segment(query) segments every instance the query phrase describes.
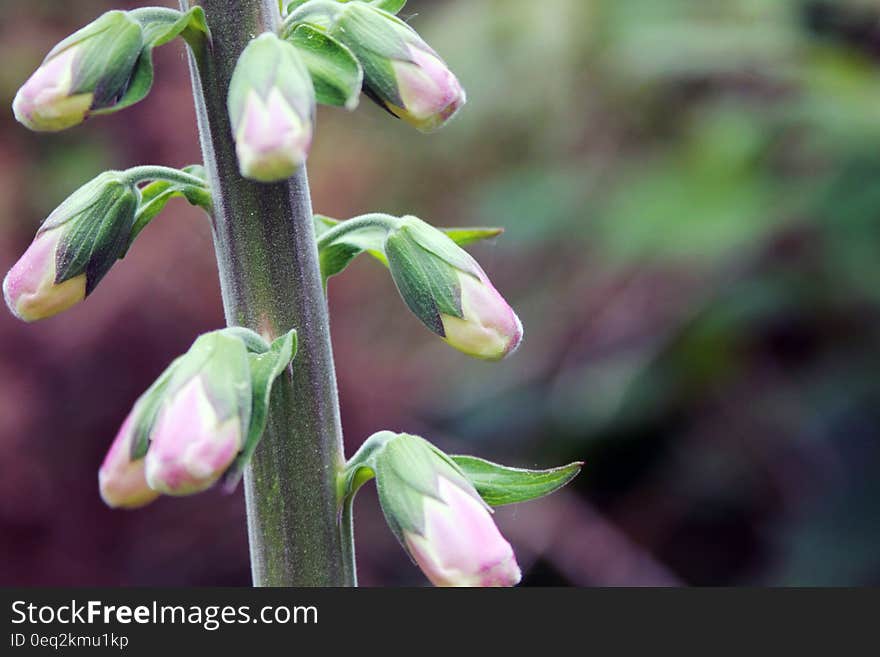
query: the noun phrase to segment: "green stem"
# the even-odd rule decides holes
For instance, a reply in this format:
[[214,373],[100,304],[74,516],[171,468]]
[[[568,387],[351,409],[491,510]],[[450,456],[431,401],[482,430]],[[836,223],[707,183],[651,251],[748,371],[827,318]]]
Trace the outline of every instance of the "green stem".
[[355,549],[353,508],[354,504],[354,494],[343,502],[343,509],[340,527],[342,546],[345,556],[346,576],[349,581],[351,586],[357,586],[357,575]]
[[400,219],[391,215],[377,213],[373,213],[357,217],[341,222],[321,235],[317,242],[319,251],[341,237],[352,232],[359,231],[370,228],[376,228],[386,233],[400,226]]
[[159,180],[202,188],[206,187],[205,181],[193,175],[178,169],[155,165],[145,165],[128,169],[123,172],[125,179],[132,184],[136,184],[141,182]]
[[[240,53],[254,35],[277,30],[280,14],[276,0],[200,0],[213,38],[190,57],[201,143],[214,204],[214,239],[227,324],[248,327],[269,341],[296,327],[300,348],[292,366],[275,381],[267,428],[244,477],[253,579],[257,586],[342,586],[354,584],[352,554],[344,547],[338,513],[342,503],[337,488],[337,478],[344,466],[338,399],[326,304],[323,296],[307,177],[304,167],[289,181],[264,185],[240,177],[226,105],[229,81]],[[189,9],[190,2],[181,0],[182,9]]]

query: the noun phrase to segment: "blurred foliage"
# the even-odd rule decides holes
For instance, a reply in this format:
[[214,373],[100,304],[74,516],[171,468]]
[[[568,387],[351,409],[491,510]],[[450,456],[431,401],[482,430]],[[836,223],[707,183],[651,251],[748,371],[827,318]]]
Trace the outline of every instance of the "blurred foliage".
[[[447,129],[425,138],[365,103],[354,115],[322,108],[310,167],[317,210],[339,218],[371,210],[416,214],[438,225],[499,225],[506,233],[473,251],[523,318],[527,339],[518,353],[498,366],[477,363],[451,353],[408,316],[381,268],[361,261],[329,285],[348,449],[377,429],[387,427],[424,433],[445,448],[532,468],[585,459],[587,467],[570,492],[497,516],[523,559],[527,584],[879,584],[880,573],[880,240],[880,2],[868,0],[411,0],[403,13],[450,63],[469,92],[469,104]],[[93,171],[159,157],[169,164],[187,164],[197,151],[180,56],[160,61],[157,92],[131,112],[52,139],[28,135],[0,117],[6,145],[0,164],[18,186],[1,186],[0,242],[23,248],[39,218]],[[0,5],[0,96],[7,102],[48,44],[111,4],[97,0],[75,4],[14,1]],[[176,537],[166,559],[135,567],[139,551],[70,576],[71,581],[181,581],[247,581],[246,568],[168,572],[174,552],[213,533],[196,522],[188,535],[176,520],[183,512],[167,505],[145,520],[113,518],[121,546],[138,545],[139,531]],[[171,282],[198,273],[200,291],[215,285],[206,235],[172,234],[203,262],[195,273],[169,264],[165,297],[144,300],[163,309],[148,320],[166,341],[139,333],[146,311],[125,306],[107,320],[109,337],[129,326],[127,340],[157,340],[152,359],[169,358],[197,326],[211,327],[220,314],[189,309],[189,297]],[[418,583],[366,496],[359,504],[359,554],[365,583]],[[125,410],[124,405],[162,364],[151,359],[106,414],[102,437],[84,436],[99,454]],[[226,565],[245,559],[243,530],[234,545],[212,547]],[[187,123],[168,127],[165,102],[185,104]],[[28,363],[10,358],[0,377],[18,377]],[[141,247],[145,272],[164,242]],[[32,544],[22,539],[5,560],[17,564]],[[4,341],[20,340],[24,330],[4,322]],[[73,325],[97,321],[78,309],[69,315]],[[209,496],[184,508],[197,510],[221,503]],[[55,536],[49,550],[53,555],[70,536]],[[68,398],[86,405],[93,390]],[[40,581],[25,570],[14,581]],[[5,522],[4,537],[21,526]]]

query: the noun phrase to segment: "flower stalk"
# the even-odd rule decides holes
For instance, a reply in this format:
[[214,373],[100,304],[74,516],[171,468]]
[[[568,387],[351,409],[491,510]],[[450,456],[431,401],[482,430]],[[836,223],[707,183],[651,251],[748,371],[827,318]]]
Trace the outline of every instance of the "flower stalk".
[[229,83],[240,55],[254,35],[278,30],[278,0],[180,0],[184,12],[196,4],[204,8],[213,37],[192,53],[190,59],[201,142],[207,175],[212,190],[214,239],[227,324],[248,327],[270,341],[295,327],[299,334],[299,351],[293,367],[282,374],[273,387],[268,426],[244,475],[253,581],[258,586],[344,586],[353,584],[353,555],[342,535],[337,477],[344,465],[337,389],[326,304],[324,300],[307,177],[304,166],[289,180],[270,184],[248,181],[240,175],[227,107]]

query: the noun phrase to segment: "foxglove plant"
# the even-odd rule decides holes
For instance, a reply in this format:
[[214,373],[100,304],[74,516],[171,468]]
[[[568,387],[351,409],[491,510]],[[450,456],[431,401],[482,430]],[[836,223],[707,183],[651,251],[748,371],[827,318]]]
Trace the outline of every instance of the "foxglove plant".
[[514,552],[492,520],[492,507],[529,500],[554,492],[578,474],[581,463],[540,471],[511,468],[470,456],[450,456],[419,436],[380,430],[345,461],[326,305],[327,282],[365,252],[386,266],[407,308],[429,329],[459,351],[482,360],[500,360],[514,352],[524,336],[521,321],[464,246],[500,233],[492,228],[438,229],[416,217],[367,214],[343,222],[312,213],[305,163],[315,129],[315,103],[355,109],[361,93],[423,132],[443,127],[465,103],[465,92],[442,59],[398,13],[406,0],[181,0],[180,10],[158,7],[108,12],[57,45],[15,96],[14,116],[31,130],[58,131],[143,100],[153,83],[152,50],[180,36],[187,44],[204,164],[177,169],[152,165],[104,173],[79,188],[46,219],[29,247],[3,280],[4,297],[11,311],[25,322],[48,318],[84,300],[171,198],[182,197],[210,215],[227,326],[196,338],[190,350],[172,363],[129,411],[98,472],[100,494],[109,507],[134,509],[165,496],[191,495],[218,484],[232,492],[243,477],[254,582],[258,585],[356,585],[352,506],[359,487],[375,477],[383,513],[404,550],[436,586],[514,586],[521,578]]

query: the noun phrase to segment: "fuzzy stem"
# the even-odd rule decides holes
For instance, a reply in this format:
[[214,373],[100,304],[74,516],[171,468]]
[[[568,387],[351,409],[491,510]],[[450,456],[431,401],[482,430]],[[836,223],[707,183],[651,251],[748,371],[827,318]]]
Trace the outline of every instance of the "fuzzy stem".
[[[291,368],[274,383],[268,426],[244,477],[253,578],[257,586],[344,586],[353,584],[353,563],[343,543],[339,514],[341,507],[336,481],[344,463],[337,391],[326,304],[323,297],[307,178],[304,168],[288,181],[268,185],[245,180],[239,174],[226,103],[228,84],[239,55],[252,37],[278,28],[280,17],[277,0],[198,0],[205,11],[212,38],[190,57],[201,143],[214,204],[214,239],[227,324],[249,327],[269,341],[296,327],[300,348]],[[181,9],[189,10],[191,2],[181,0]]]
[[383,233],[387,233],[397,228],[401,225],[401,220],[390,215],[376,213],[357,217],[341,222],[321,235],[317,242],[319,250],[332,243],[341,237],[352,232],[361,231],[368,228],[374,228]]
[[134,184],[147,181],[159,180],[193,186],[201,188],[206,187],[205,182],[196,176],[187,173],[181,170],[157,165],[145,165],[128,169],[122,172],[127,180]]

